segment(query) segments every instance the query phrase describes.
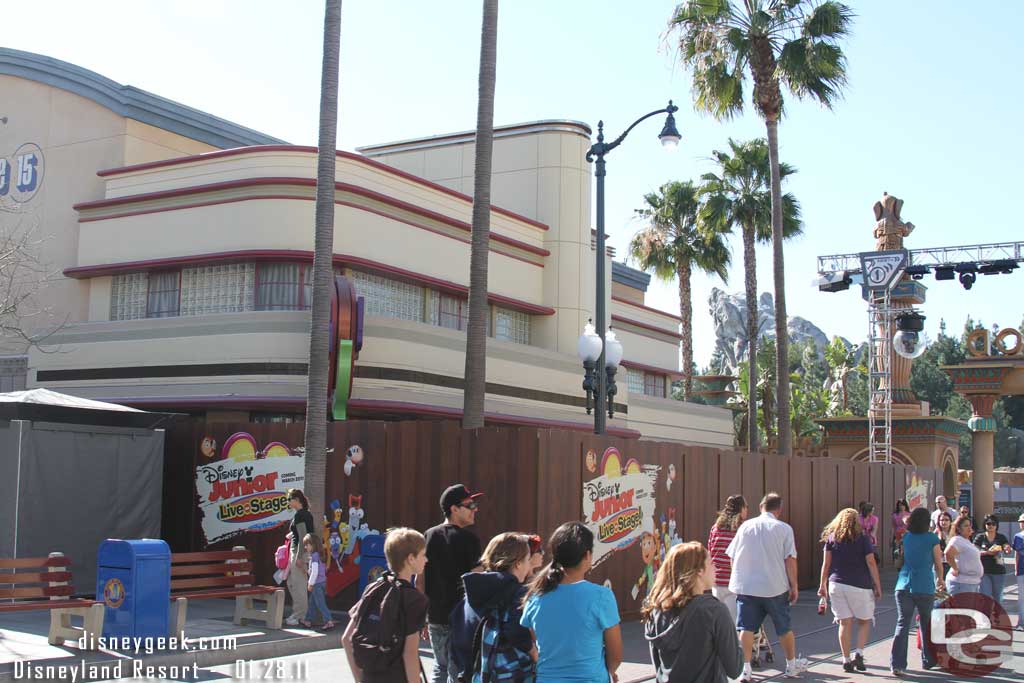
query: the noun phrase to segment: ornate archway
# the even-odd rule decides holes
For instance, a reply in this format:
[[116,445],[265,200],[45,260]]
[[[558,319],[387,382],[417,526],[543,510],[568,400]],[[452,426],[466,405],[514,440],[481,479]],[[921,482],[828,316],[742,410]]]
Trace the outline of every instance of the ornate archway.
[[951,449],[947,449],[942,458],[943,482],[944,489],[943,493],[949,501],[956,501],[959,491],[956,461],[956,456]]
[[994,440],[997,425],[993,415],[993,405],[1000,397],[1010,395],[1024,395],[1024,336],[1016,328],[1005,328],[992,338],[987,329],[977,329],[969,335],[967,341],[968,359],[961,365],[942,367],[952,378],[955,391],[965,397],[972,405],[973,415],[967,424],[972,433],[972,458],[973,462],[972,481],[973,511],[976,517],[993,512],[994,482]]
[[[914,466],[916,464],[909,456],[898,449],[894,448],[892,450],[892,460],[894,464]],[[866,448],[852,456],[851,460],[855,462],[867,462],[870,457],[870,452],[868,448]]]

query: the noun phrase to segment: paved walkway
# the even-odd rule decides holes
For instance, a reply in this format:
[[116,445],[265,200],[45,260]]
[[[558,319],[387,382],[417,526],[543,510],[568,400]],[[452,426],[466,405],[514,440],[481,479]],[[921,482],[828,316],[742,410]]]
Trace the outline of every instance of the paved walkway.
[[[31,662],[33,667],[60,667],[47,670],[21,668],[19,679],[24,680],[34,673],[34,680],[71,680],[69,668],[77,668],[76,680],[116,680],[118,673],[110,668],[121,662],[120,678],[129,680],[236,681],[280,680],[284,679],[346,683],[354,681],[339,645],[341,628],[325,635],[299,629],[272,631],[248,626],[236,627],[231,623],[232,601],[212,600],[191,604],[186,629],[192,650],[174,653],[91,652],[81,656],[75,647],[51,647],[46,642],[48,618],[45,612],[0,615],[0,679],[16,679],[15,663]],[[812,668],[800,678],[807,683],[889,679],[888,662],[896,615],[892,589],[895,576],[889,572],[882,574],[885,590],[876,613],[877,622],[865,653],[869,672],[849,675],[842,670],[832,618],[816,614],[817,598],[813,591],[803,591],[792,613],[799,654],[811,660]],[[624,662],[619,671],[619,683],[640,683],[653,680],[653,671],[640,623],[624,624]],[[1024,682],[1024,633],[1017,631],[1013,642],[1015,656],[1009,665],[982,680],[994,683]],[[910,680],[925,681],[958,680],[941,671],[921,672],[912,636],[910,652]],[[782,680],[783,653],[776,643],[774,663],[755,670],[755,681]],[[1004,603],[1009,613],[1016,615],[1016,587],[1008,587]],[[222,636],[236,637],[236,649],[224,649],[214,638]],[[429,672],[433,664],[428,647],[421,650],[424,665]],[[93,676],[83,676],[91,665],[97,667]],[[239,666],[238,660],[249,662]]]

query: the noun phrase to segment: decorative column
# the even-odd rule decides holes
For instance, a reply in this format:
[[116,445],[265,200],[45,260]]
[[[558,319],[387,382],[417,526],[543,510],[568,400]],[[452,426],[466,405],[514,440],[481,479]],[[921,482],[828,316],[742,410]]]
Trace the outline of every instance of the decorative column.
[[973,514],[977,520],[993,512],[994,484],[994,437],[998,427],[993,415],[993,406],[999,395],[992,394],[969,394],[965,396],[973,406],[973,417],[967,422],[972,434],[973,483],[972,487],[973,505]]

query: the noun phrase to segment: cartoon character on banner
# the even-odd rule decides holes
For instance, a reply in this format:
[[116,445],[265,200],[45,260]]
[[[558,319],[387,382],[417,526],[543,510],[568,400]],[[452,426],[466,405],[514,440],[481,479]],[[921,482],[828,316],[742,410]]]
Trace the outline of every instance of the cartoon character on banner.
[[358,445],[351,445],[346,452],[346,459],[343,468],[346,476],[351,476],[353,470],[364,461],[365,456],[362,448]]
[[585,459],[586,468],[589,473],[593,474],[597,472],[597,455],[594,449],[588,449]]
[[631,596],[635,601],[638,597],[641,587],[645,587],[645,597],[649,592],[654,581],[655,571],[654,563],[657,557],[657,540],[654,534],[645,531],[640,538],[640,547],[641,555],[644,566],[643,572],[634,585],[631,591]]
[[213,459],[217,454],[217,444],[216,440],[209,436],[203,438],[200,448],[201,454],[207,458]]
[[363,495],[358,495],[350,494],[348,500],[349,507],[348,514],[348,525],[353,532],[350,537],[346,551],[346,555],[352,553],[361,528],[362,522],[365,516],[365,512],[362,507],[362,503]]
[[666,480],[666,490],[670,492],[673,484],[676,479],[676,469],[674,464],[670,463],[668,469]]

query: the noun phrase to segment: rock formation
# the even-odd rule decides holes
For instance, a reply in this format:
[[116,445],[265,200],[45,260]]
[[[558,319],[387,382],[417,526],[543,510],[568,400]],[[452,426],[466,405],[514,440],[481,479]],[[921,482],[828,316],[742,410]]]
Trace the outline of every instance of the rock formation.
[[[746,360],[748,344],[746,329],[746,303],[744,294],[732,294],[713,287],[709,300],[709,311],[713,320],[716,341],[714,355],[720,362],[720,371],[725,374],[736,375],[740,361]],[[829,342],[829,337],[811,321],[797,316],[790,316],[787,326],[788,333],[791,343],[801,343],[808,339],[813,340],[817,348],[819,357],[823,357],[824,349]],[[774,303],[772,295],[766,292],[761,294],[758,300],[758,338],[775,339],[774,319]],[[842,339],[848,349],[853,346],[849,341]]]

